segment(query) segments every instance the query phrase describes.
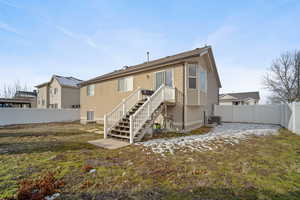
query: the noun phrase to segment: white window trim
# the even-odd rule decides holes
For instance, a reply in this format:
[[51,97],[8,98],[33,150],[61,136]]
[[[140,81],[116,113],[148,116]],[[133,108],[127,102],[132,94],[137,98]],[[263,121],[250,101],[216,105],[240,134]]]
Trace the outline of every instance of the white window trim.
[[[197,84],[198,86],[197,82],[198,66],[200,65],[197,63],[188,63],[187,66],[187,88],[191,90],[196,90],[198,89]],[[196,72],[195,76],[190,76],[189,69],[191,66],[192,65],[196,65]],[[195,78],[196,82],[195,88],[190,88],[190,84],[189,79],[191,78]]]
[[[93,110],[87,110],[86,113],[86,120],[89,122],[95,121],[95,111]],[[89,120],[88,117],[88,112],[93,112],[93,119]]]
[[[199,66],[199,73],[198,71],[199,79],[199,91],[207,93],[207,81],[208,83],[207,78],[207,71],[201,66]],[[203,89],[201,85],[201,78],[200,73],[201,73],[204,72],[205,74],[205,88]]]
[[[86,95],[89,96],[94,96],[95,94],[95,85],[93,84],[89,85],[86,87],[87,92],[86,90]],[[89,88],[92,87],[93,89],[92,93],[89,92]]]
[[[129,77],[125,77],[117,79],[117,91],[120,92],[126,92],[133,91],[134,85],[134,80],[133,76],[127,76]],[[130,80],[131,84],[131,85],[129,88],[127,84],[123,87],[125,88],[124,90],[120,90],[119,86],[119,82],[120,80],[124,80],[124,83],[129,80]]]
[[[172,86],[170,87],[174,88],[174,68],[169,68],[167,69],[154,72],[154,76],[153,79],[154,85],[153,89],[156,90],[156,74],[162,72],[171,71],[172,73]],[[165,78],[166,80],[165,74],[167,73],[164,73],[163,79],[164,85],[165,83]]]

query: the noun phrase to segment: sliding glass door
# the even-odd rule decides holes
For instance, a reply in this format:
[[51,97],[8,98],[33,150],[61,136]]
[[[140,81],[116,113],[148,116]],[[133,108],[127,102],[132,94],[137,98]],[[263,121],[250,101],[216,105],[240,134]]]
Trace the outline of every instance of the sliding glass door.
[[167,85],[165,86],[173,87],[173,75],[172,70],[166,70],[164,71],[156,72],[155,75],[155,90],[156,90],[163,84]]

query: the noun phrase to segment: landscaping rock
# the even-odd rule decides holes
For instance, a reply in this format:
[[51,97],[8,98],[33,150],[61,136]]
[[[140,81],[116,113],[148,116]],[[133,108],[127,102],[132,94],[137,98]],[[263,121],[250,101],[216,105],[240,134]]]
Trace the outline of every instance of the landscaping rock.
[[243,140],[247,140],[251,136],[259,136],[272,135],[278,133],[279,126],[273,125],[252,124],[240,123],[224,123],[216,127],[206,134],[187,136],[165,139],[157,139],[151,140],[144,142],[136,143],[136,145],[143,145],[143,146],[151,149],[155,153],[162,154],[160,155],[165,156],[165,153],[174,154],[176,150],[187,152],[190,151],[205,151],[212,150],[217,148],[221,145],[228,144],[233,145],[238,143]]
[[88,172],[90,173],[95,173],[96,171],[96,169],[93,169]]

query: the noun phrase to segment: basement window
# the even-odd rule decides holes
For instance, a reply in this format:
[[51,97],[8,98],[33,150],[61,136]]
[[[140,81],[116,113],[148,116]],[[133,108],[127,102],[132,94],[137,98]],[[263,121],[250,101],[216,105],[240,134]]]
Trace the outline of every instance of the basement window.
[[87,120],[89,121],[93,121],[94,119],[94,111],[87,111]]

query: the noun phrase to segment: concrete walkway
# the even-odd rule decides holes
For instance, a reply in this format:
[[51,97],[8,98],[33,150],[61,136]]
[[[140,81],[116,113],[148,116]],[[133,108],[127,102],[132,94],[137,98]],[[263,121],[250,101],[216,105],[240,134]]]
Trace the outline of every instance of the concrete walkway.
[[96,146],[108,149],[116,149],[130,145],[128,142],[125,142],[114,139],[101,139],[97,140],[89,141],[87,142]]

